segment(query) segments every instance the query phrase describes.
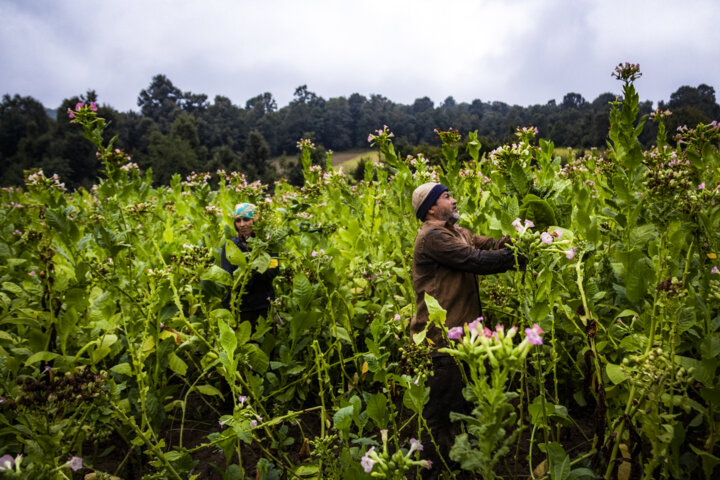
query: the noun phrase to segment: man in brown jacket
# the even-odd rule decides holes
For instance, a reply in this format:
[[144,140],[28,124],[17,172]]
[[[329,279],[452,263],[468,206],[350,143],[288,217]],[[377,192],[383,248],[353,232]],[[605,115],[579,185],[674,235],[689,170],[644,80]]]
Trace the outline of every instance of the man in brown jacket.
[[[505,246],[510,241],[508,236],[498,240],[477,235],[456,225],[459,215],[456,206],[457,202],[444,185],[437,183],[425,183],[413,192],[412,202],[417,218],[424,222],[415,242],[412,274],[417,306],[417,313],[410,326],[411,335],[427,329],[427,336],[436,347],[442,346],[444,341],[440,330],[428,322],[428,312],[424,297],[426,293],[435,298],[447,312],[445,325],[450,328],[471,322],[482,315],[477,279],[477,274],[490,274],[504,272],[515,267],[513,252]],[[462,394],[463,384],[462,373],[450,355],[433,352],[432,357],[434,374],[427,380],[430,391],[429,399],[423,413],[440,451],[428,452],[434,465],[430,471],[424,472],[424,478],[436,478],[443,467],[439,454],[449,462],[448,455],[456,434],[449,416],[450,411],[468,413],[470,409]]]

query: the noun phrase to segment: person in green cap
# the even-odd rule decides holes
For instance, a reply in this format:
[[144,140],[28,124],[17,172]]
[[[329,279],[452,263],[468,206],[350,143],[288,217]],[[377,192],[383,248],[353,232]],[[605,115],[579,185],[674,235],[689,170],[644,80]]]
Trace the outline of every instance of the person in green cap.
[[[270,264],[266,271],[262,273],[256,271],[252,272],[244,287],[242,296],[237,296],[240,302],[239,309],[241,320],[255,323],[260,316],[266,318],[271,302],[275,297],[272,281],[277,276],[278,270],[277,256],[273,255]],[[256,206],[249,203],[241,203],[236,205],[233,211],[234,227],[238,235],[230,240],[244,253],[251,252],[247,240],[254,235],[253,229]],[[221,267],[232,275],[238,267],[230,262],[226,255],[226,246],[223,245],[221,253]],[[233,292],[229,289],[223,300],[223,306],[229,310]]]

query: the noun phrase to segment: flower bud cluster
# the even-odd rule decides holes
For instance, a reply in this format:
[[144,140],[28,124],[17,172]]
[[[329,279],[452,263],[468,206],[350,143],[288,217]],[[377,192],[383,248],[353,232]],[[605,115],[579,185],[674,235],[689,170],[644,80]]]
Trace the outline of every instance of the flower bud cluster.
[[627,83],[631,83],[642,76],[640,69],[639,64],[632,64],[628,62],[623,63],[625,64],[620,63],[615,69],[611,76],[623,81],[627,84]]
[[483,174],[478,170],[468,168],[466,169],[461,169],[459,173],[460,177],[465,178],[478,178],[480,185],[486,185],[491,183],[491,179]]
[[382,146],[389,142],[389,139],[395,136],[388,128],[385,124],[382,129],[375,130],[375,134],[371,133],[368,135],[367,140],[371,147],[377,145]]
[[117,148],[116,149],[105,151],[104,155],[99,151],[95,153],[98,160],[105,161],[107,165],[113,168],[118,167],[122,170],[129,171],[133,169],[132,164],[136,169],[138,165],[131,162],[132,156],[122,150]]
[[686,289],[684,288],[683,281],[678,279],[677,277],[669,277],[658,284],[657,290],[665,293],[668,298],[673,297],[684,297],[687,293]]
[[677,209],[683,212],[689,213],[698,210],[707,197],[716,196],[714,190],[706,188],[705,183],[697,180],[697,172],[683,151],[679,153],[666,145],[663,149],[655,147],[644,153],[644,163],[647,169],[643,183],[649,198],[654,199],[657,204]]
[[78,372],[68,372],[63,376],[54,376],[50,367],[46,367],[47,378],[37,379],[26,377],[17,379],[17,383],[20,387],[21,393],[15,398],[7,402],[10,408],[20,407],[38,409],[44,409],[52,407],[59,407],[74,408],[81,402],[92,402],[94,398],[99,396],[106,377],[105,373],[95,374],[89,368]]
[[684,368],[671,361],[670,353],[659,347],[653,349],[646,353],[638,355],[629,355],[622,360],[620,368],[629,380],[639,388],[649,392],[655,389],[660,389],[660,395],[671,389],[684,391],[693,381],[694,368]]
[[654,121],[658,121],[663,120],[667,118],[672,115],[672,112],[668,109],[667,109],[663,111],[662,109],[658,108],[650,114],[650,119]]
[[182,250],[175,255],[170,256],[172,263],[193,270],[197,267],[209,268],[213,264],[214,260],[209,250],[205,247],[185,243],[183,246]]
[[211,173],[207,172],[203,172],[197,173],[193,171],[187,176],[185,181],[181,183],[183,186],[194,187],[201,186],[206,184],[210,181],[211,177]]
[[400,358],[399,363],[400,372],[413,378],[422,379],[426,379],[432,367],[432,360],[430,356],[431,347],[425,342],[418,344],[411,342],[408,344],[402,345],[399,349]]
[[[717,273],[714,273],[708,284],[708,291],[707,295],[709,300],[716,304],[716,305],[720,303],[720,279],[717,278]],[[717,269],[717,267],[714,267],[715,272]]]
[[140,169],[137,163],[131,162],[125,164],[120,166],[120,169],[129,173],[136,172],[140,173]]
[[42,188],[53,189],[61,191],[67,191],[65,184],[61,182],[58,174],[53,174],[51,178],[46,177],[42,170],[34,170],[26,176],[25,182],[29,189],[37,189]]
[[422,153],[418,153],[417,156],[409,155],[404,160],[406,164],[413,167],[417,167],[426,166],[429,164],[428,160]]
[[434,132],[443,144],[452,144],[456,143],[460,141],[462,137],[458,130],[450,127],[447,131],[440,130],[435,127]]
[[545,332],[536,324],[525,330],[526,337],[518,344],[514,344],[513,339],[518,332],[518,328],[514,326],[506,330],[503,325],[497,325],[494,331],[482,325],[483,317],[479,317],[474,321],[460,327],[453,327],[448,332],[448,338],[457,341],[452,347],[444,348],[439,350],[474,365],[479,365],[487,361],[492,368],[498,368],[501,364],[507,366],[519,364],[529,352],[532,345],[539,345],[543,343],[541,335]]
[[381,430],[382,446],[382,451],[378,452],[374,446],[367,450],[360,463],[366,473],[370,473],[372,477],[376,478],[391,479],[400,479],[404,478],[404,474],[413,467],[432,468],[432,462],[429,460],[417,460],[413,458],[414,453],[423,451],[424,447],[419,441],[413,438],[410,439],[410,447],[404,454],[403,450],[399,450],[391,454],[388,451],[388,430]]
[[532,139],[536,137],[539,133],[538,127],[530,126],[525,127],[517,127],[514,133],[515,136],[518,137],[520,142],[529,144]]
[[614,172],[615,166],[613,162],[599,153],[596,148],[592,148],[581,157],[576,157],[573,153],[566,164],[557,174],[557,176],[587,181],[594,177],[597,178],[611,177]]
[[125,207],[125,210],[132,214],[137,215],[141,215],[151,213],[152,209],[156,206],[151,202],[142,202],[135,204],[130,204]]
[[206,207],[205,205],[205,210],[208,214],[217,216],[221,216],[222,215],[222,211],[220,208],[213,205],[207,205]]
[[305,150],[314,151],[316,148],[315,144],[309,139],[301,139],[296,143],[296,147],[300,150],[303,151]]
[[67,110],[68,116],[71,120],[71,124],[77,121],[76,117],[78,114],[90,112],[97,112],[98,108],[95,102],[91,102],[87,105],[83,102],[78,102],[75,106],[74,110],[69,108]]
[[674,138],[679,145],[687,145],[686,149],[694,152],[699,155],[703,153],[703,147],[708,144],[714,144],[716,150],[720,139],[720,125],[716,120],[709,124],[699,124],[693,128],[689,128],[685,125],[677,127],[677,132]]
[[533,155],[537,147],[532,147],[529,143],[521,142],[508,145],[504,145],[497,148],[490,152],[488,156],[490,162],[501,174],[508,175],[513,165],[518,164],[524,169],[528,167],[532,161]]

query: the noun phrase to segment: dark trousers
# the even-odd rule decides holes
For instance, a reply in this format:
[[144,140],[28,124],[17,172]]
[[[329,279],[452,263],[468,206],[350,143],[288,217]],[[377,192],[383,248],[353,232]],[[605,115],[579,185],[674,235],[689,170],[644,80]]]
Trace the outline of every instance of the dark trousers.
[[240,312],[240,321],[249,321],[252,325],[256,324],[259,317],[267,318],[268,308],[266,308],[255,310],[248,311],[244,311]]
[[452,357],[445,355],[433,357],[433,375],[428,379],[429,393],[429,400],[423,411],[423,415],[438,446],[437,450],[431,441],[425,442],[425,453],[422,457],[433,461],[432,469],[428,470],[423,469],[422,476],[426,479],[439,478],[439,475],[445,468],[440,456],[444,458],[449,467],[454,470],[459,468],[458,463],[450,461],[449,452],[460,430],[460,422],[450,422],[450,412],[467,413],[471,412],[471,405],[463,398],[462,391],[464,385],[461,369]]

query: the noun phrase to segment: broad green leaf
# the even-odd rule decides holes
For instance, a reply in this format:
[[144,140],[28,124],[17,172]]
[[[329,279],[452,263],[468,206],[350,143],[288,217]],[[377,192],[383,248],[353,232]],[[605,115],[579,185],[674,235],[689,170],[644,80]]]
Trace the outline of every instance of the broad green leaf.
[[130,364],[126,362],[125,362],[118,364],[110,368],[111,371],[122,375],[131,376],[132,372]]
[[223,349],[228,356],[231,361],[232,361],[237,344],[237,339],[234,332],[229,325],[226,324],[223,320],[219,320],[218,323],[219,337],[220,343]]
[[520,217],[533,220],[538,230],[543,230],[552,225],[557,225],[557,220],[553,209],[547,201],[532,194],[528,194],[523,198],[520,210]]
[[245,255],[237,246],[233,241],[227,240],[225,245],[225,249],[226,257],[230,263],[242,269],[247,268],[247,261]]
[[269,366],[269,359],[266,353],[261,350],[255,343],[245,344],[243,349],[247,355],[247,360],[248,364],[255,373],[264,374],[267,370]]
[[414,383],[410,383],[405,391],[403,395],[403,405],[417,413],[421,413],[429,398],[429,389],[427,386],[419,385],[415,385]]
[[174,239],[174,234],[172,226],[172,224],[169,219],[168,220],[165,225],[165,229],[163,231],[162,238],[165,243],[172,243]]
[[297,273],[294,278],[293,283],[293,295],[301,309],[306,309],[312,300],[313,296],[313,289],[307,277],[302,273]]
[[2,284],[2,288],[6,291],[15,295],[18,295],[25,296],[25,292],[21,287],[14,283],[10,282],[3,282]]
[[421,344],[425,339],[427,334],[427,330],[423,329],[422,331],[415,334],[413,334],[413,342],[416,344]]
[[442,308],[439,304],[436,299],[431,296],[425,291],[425,301],[429,314],[429,318],[432,323],[439,327],[444,327],[446,318],[446,310]]
[[111,349],[107,346],[100,346],[92,351],[91,354],[91,359],[93,363],[97,363],[98,362],[105,357],[111,352]]
[[346,430],[350,427],[352,420],[354,412],[354,407],[351,405],[339,409],[333,416],[333,424],[334,428],[340,431]]
[[237,340],[237,345],[244,345],[250,340],[252,332],[252,325],[247,321],[243,321],[237,328],[235,333]]
[[115,313],[116,307],[115,303],[116,295],[114,295],[109,291],[105,291],[91,303],[88,313],[90,320],[94,322],[99,322],[107,319]]
[[60,356],[59,354],[52,352],[44,351],[40,351],[42,352],[37,352],[32,355],[26,360],[25,365],[28,366],[40,361],[51,361]]
[[118,339],[117,335],[111,334],[106,334],[98,340],[98,345],[100,348],[105,347],[110,347],[116,343]]
[[367,409],[366,409],[368,417],[372,419],[378,428],[382,429],[386,428],[389,420],[389,416],[387,406],[387,397],[382,393],[377,393],[370,396],[367,402]]
[[168,356],[168,367],[174,372],[182,376],[186,376],[188,366],[182,359],[173,352],[170,352]]
[[606,372],[609,378],[613,384],[619,384],[628,379],[625,373],[619,365],[608,363],[606,366]]
[[518,163],[514,163],[511,167],[509,172],[512,185],[514,186],[520,197],[524,197],[527,193],[528,187],[528,179],[526,174],[522,166]]
[[253,260],[252,265],[252,269],[260,273],[264,273],[268,268],[270,264],[271,260],[271,256],[265,252],[262,252],[258,257]]
[[204,395],[211,396],[218,396],[222,397],[222,394],[216,387],[206,384],[202,385],[200,385],[195,387],[198,391]]
[[214,281],[226,286],[231,286],[233,282],[232,277],[228,272],[224,270],[220,267],[216,265],[212,265],[202,276],[201,279],[204,280]]
[[634,229],[630,232],[630,240],[631,244],[635,247],[640,247],[644,246],[647,242],[654,238],[658,235],[657,228],[654,224],[650,223],[638,227]]

